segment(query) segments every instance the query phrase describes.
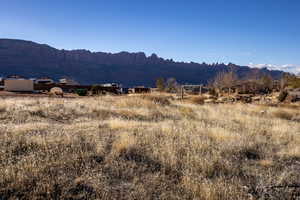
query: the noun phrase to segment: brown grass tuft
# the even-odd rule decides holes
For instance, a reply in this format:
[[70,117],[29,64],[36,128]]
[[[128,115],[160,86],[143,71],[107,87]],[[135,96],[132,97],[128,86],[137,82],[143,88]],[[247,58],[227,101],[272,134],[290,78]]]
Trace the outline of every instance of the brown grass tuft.
[[142,95],[141,98],[148,100],[155,103],[156,104],[163,106],[167,106],[171,104],[170,99],[172,97],[166,96],[150,95]]
[[200,96],[193,96],[195,97],[191,97],[189,100],[190,102],[194,104],[203,105],[204,104],[204,100],[207,98]]
[[292,120],[294,116],[294,114],[292,112],[284,110],[278,110],[272,113],[274,117],[286,120]]

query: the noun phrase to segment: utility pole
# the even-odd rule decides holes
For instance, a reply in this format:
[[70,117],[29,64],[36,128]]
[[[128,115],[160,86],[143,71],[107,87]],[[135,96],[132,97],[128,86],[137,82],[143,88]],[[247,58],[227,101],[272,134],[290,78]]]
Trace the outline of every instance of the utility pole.
[[183,86],[181,86],[181,100],[183,100]]
[[203,96],[202,95],[202,85],[201,83],[199,91],[199,95]]

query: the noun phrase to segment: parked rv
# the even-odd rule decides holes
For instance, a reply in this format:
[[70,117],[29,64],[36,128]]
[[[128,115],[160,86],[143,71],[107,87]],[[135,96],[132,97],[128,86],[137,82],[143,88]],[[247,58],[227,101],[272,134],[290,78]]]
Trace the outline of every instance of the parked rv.
[[26,79],[16,79],[12,78],[14,79],[5,79],[4,82],[4,89],[5,91],[18,92],[33,92],[34,90],[34,82],[32,80]]

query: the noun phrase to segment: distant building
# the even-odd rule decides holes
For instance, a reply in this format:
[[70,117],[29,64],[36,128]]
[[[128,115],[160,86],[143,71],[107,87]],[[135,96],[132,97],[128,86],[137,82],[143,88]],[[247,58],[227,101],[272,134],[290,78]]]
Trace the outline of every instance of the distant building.
[[53,80],[47,77],[42,77],[44,78],[35,79],[35,83],[38,84],[52,84],[55,82]]
[[107,84],[102,84],[103,87],[118,87],[120,86],[116,83],[105,83]]
[[123,94],[128,94],[129,92],[129,88],[120,88],[120,92]]
[[9,76],[8,76],[4,79],[7,80],[15,80],[16,79],[21,80],[25,80],[25,78],[21,76],[17,75],[11,75]]
[[151,91],[151,89],[149,88],[147,88],[143,86],[141,86],[133,88],[130,90],[134,93],[150,93]]
[[0,77],[0,90],[4,90],[4,78],[2,77]]
[[191,85],[185,84],[187,85],[183,85],[181,86],[184,92],[190,94],[200,94],[208,92],[208,88],[203,87],[202,83],[201,85]]
[[66,78],[63,78],[59,80],[60,85],[61,84],[68,85],[79,85],[79,83],[74,80]]
[[13,78],[9,78],[4,80],[4,89],[5,91],[20,92],[30,92],[34,91],[34,82],[31,80],[20,78],[21,79]]

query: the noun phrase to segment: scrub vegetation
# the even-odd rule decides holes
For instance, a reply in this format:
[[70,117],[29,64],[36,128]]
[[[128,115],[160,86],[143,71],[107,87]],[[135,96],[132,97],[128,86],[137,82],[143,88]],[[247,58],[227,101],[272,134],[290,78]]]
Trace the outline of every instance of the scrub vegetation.
[[168,96],[144,95],[110,96],[72,98],[40,98],[20,97],[1,99],[0,112],[0,199],[193,199],[206,200],[229,199],[300,199],[300,112],[298,106],[274,107],[247,104],[203,104],[201,100],[180,101]]

